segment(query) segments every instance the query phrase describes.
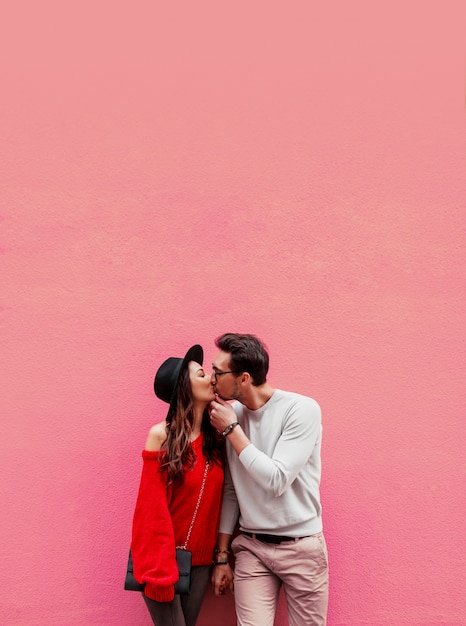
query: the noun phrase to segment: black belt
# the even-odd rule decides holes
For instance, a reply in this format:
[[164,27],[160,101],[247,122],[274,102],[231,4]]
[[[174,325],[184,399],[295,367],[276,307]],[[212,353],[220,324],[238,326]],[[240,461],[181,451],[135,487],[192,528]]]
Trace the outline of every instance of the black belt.
[[278,544],[283,542],[296,541],[307,537],[296,537],[282,536],[267,534],[258,534],[244,531],[240,531],[245,535],[253,538],[265,543]]

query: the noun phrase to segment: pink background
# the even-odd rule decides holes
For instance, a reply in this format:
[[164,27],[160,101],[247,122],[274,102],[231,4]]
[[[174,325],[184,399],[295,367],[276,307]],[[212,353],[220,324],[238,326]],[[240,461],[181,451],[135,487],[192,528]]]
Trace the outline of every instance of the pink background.
[[[207,365],[216,353],[212,338],[225,331],[255,332],[271,349],[271,383],[316,397],[322,407],[324,424],[322,500],[331,565],[330,626],[455,626],[466,623],[464,366],[465,242],[464,26],[466,13],[464,2],[221,3],[87,0],[6,1],[0,28],[1,244],[2,395],[0,445],[2,564],[0,571],[0,623],[8,625],[93,625],[142,626],[150,623],[140,597],[121,589],[147,428],[165,416],[165,406],[152,395],[154,369],[169,355],[179,355],[195,341],[205,345]],[[200,626],[233,625],[232,599],[207,599]],[[286,624],[283,601],[276,623]]]

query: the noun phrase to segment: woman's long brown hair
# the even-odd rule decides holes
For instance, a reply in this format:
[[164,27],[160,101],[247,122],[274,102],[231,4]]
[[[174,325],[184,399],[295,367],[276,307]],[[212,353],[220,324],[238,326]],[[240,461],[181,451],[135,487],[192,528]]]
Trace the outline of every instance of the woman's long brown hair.
[[[162,447],[166,454],[162,464],[162,471],[166,471],[168,476],[168,483],[182,483],[185,471],[193,467],[195,460],[195,456],[191,444],[191,436],[194,417],[194,404],[188,368],[186,367],[181,374],[177,387],[176,405],[167,415],[167,438]],[[224,441],[222,437],[211,425],[207,408],[203,415],[201,430],[204,436],[203,445],[203,451],[210,464],[217,463],[222,464],[224,459]]]

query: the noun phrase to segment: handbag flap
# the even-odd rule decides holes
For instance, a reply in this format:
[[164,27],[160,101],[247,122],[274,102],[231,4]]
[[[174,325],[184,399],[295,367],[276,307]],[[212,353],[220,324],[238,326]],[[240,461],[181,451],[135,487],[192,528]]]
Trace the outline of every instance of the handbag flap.
[[175,584],[175,593],[184,595],[190,593],[190,579],[192,558],[192,554],[189,550],[177,549],[176,552],[176,557],[179,573],[179,580]]

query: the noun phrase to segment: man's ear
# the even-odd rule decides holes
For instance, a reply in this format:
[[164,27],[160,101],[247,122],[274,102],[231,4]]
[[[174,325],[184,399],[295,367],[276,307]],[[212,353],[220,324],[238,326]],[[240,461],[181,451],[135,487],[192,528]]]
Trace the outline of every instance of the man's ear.
[[252,383],[252,379],[251,375],[247,372],[243,372],[240,377],[240,384],[245,385]]

